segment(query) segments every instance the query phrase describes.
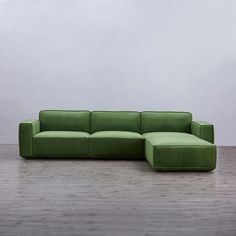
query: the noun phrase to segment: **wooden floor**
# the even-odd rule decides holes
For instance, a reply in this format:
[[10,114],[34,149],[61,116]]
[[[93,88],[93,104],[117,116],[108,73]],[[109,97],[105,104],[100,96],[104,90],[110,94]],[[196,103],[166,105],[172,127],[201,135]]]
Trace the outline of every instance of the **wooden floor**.
[[209,173],[162,173],[154,172],[145,161],[92,161],[70,160],[25,160],[18,157],[17,145],[0,145],[0,236],[18,235],[23,236],[70,236],[75,235],[124,236],[161,235],[186,236],[195,235],[199,236],[210,235],[214,236],[223,235],[236,235],[236,147],[218,148],[218,165],[216,171]]

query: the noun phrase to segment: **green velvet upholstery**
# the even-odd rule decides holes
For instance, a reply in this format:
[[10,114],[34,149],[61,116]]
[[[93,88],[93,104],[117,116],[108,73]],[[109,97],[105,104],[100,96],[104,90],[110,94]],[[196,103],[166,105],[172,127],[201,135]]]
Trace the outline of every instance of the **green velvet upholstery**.
[[85,132],[73,131],[44,131],[37,134],[33,137],[33,152],[36,157],[46,156],[47,157],[84,157],[88,156],[89,152],[89,134]]
[[145,151],[146,157],[153,169],[161,171],[210,171],[216,168],[216,146],[193,135],[185,133],[169,132],[153,132],[143,134],[145,141]]
[[130,159],[135,158],[135,159],[144,157],[144,140],[143,136],[138,133],[126,131],[99,131],[101,132],[96,132],[90,135],[90,156],[94,158],[110,158],[108,159],[123,158]]
[[126,111],[95,111],[91,113],[91,132],[93,133],[99,131],[127,131],[140,133],[140,113],[131,111],[132,112]]
[[216,168],[216,146],[213,144],[214,140],[214,126],[208,123],[202,122],[192,121],[192,114],[188,112],[163,112],[147,111],[143,112],[127,111],[96,111],[92,112],[86,111],[46,110],[39,113],[39,120],[29,120],[21,122],[19,126],[19,148],[21,156],[30,158],[39,157],[50,157],[55,158],[60,157],[114,159],[142,159],[146,158],[154,170],[163,171],[210,171]]
[[90,112],[88,111],[79,111],[59,110],[44,110],[46,111],[41,111],[39,114],[39,118],[41,126],[41,131],[75,131],[90,132]]
[[141,133],[154,132],[181,132],[190,133],[191,129],[192,114],[188,112],[160,112],[146,111],[141,113]]
[[19,125],[19,148],[20,156],[25,157],[29,157],[33,155],[32,144],[33,136],[38,133],[40,132],[40,124],[39,120],[28,120],[21,122]]
[[206,122],[198,121],[193,121],[191,124],[191,133],[196,136],[211,143],[214,143],[214,128],[212,124]]

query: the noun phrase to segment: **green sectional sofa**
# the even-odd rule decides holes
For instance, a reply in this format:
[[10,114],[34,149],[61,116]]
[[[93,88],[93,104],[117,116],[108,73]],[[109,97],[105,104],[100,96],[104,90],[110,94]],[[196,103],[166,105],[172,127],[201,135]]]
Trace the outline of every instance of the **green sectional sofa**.
[[208,123],[202,122],[192,121],[192,114],[188,112],[169,112],[147,111],[142,112],[128,111],[94,111],[46,110],[39,112],[39,120],[29,120],[21,122],[19,126],[19,145],[20,155],[25,158],[70,158],[115,159],[146,159],[154,170],[161,171],[211,171],[215,169],[216,165],[216,147],[214,144],[214,126]]

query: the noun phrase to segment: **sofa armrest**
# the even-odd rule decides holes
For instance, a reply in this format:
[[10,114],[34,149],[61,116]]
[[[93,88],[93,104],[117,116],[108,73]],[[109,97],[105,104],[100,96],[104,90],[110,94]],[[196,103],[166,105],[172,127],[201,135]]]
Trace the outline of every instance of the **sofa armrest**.
[[19,125],[19,146],[20,156],[25,157],[33,156],[32,155],[32,139],[34,135],[40,132],[40,121],[38,120],[28,120],[21,122]]
[[211,124],[206,122],[198,121],[192,121],[191,126],[191,134],[192,134],[198,137],[211,143],[214,143],[214,126]]

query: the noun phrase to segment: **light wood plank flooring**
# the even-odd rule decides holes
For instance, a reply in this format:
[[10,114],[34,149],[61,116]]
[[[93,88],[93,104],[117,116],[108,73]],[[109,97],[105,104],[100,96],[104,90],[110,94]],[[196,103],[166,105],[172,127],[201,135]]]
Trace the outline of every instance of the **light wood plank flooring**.
[[85,236],[116,236],[171,235],[175,236],[236,235],[236,147],[218,147],[218,162],[217,169],[212,173],[155,173],[145,161],[102,161],[66,160],[23,160],[18,155],[18,149],[16,145],[0,145],[0,236],[74,236],[78,235]]

